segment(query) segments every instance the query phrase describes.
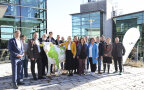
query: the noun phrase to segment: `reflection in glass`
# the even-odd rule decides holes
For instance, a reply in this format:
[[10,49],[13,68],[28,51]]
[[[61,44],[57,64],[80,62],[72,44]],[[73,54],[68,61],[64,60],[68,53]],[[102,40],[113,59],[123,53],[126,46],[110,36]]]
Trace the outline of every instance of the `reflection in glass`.
[[77,14],[72,16],[72,34],[73,36],[77,35],[79,37],[86,36],[93,37],[100,36],[100,12],[94,12],[90,13],[82,14]]
[[[7,48],[7,44],[8,40],[11,38],[13,38],[13,32],[16,30],[21,30],[21,32],[22,34],[27,36],[27,39],[31,39],[32,37],[32,33],[37,31],[38,33],[39,31],[39,37],[41,37],[44,32],[45,34],[47,29],[46,22],[47,24],[46,9],[46,0],[0,0],[0,4],[3,4],[8,6],[8,8],[3,18],[0,18],[0,44],[1,42],[0,49],[2,49]],[[4,45],[6,46],[6,47],[1,46]]]

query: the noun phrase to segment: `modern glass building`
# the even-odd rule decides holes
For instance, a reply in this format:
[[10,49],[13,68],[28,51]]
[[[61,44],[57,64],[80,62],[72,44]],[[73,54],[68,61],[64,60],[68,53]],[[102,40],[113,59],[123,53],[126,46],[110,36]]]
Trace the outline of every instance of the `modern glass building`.
[[[119,37],[121,42],[123,39],[123,37],[127,30],[134,27],[138,28],[140,31],[141,35],[139,40],[135,46],[132,53],[135,53],[132,55],[131,53],[131,57],[137,57],[138,54],[139,60],[143,57],[144,57],[144,11],[143,11],[132,13],[127,14],[118,16],[113,16],[115,15],[115,11],[113,11],[111,4],[110,5],[109,0],[98,0],[92,1],[94,0],[88,0],[88,2],[80,5],[80,13],[71,14],[72,16],[72,35],[75,36],[83,37],[84,36],[94,37],[102,35],[104,35],[106,38],[109,37],[113,39],[113,43],[115,37]],[[134,55],[136,56],[133,56]]]
[[72,36],[77,36],[79,37],[88,36],[90,37],[101,36],[99,35],[103,33],[101,31],[103,30],[102,25],[103,27],[103,20],[102,22],[103,18],[103,12],[101,11],[95,11],[97,12],[82,13],[72,14]]
[[136,53],[138,49],[138,53],[139,57],[144,57],[144,11],[139,11],[141,12],[137,12],[123,15],[119,16],[113,18],[113,23],[114,21],[113,26],[113,38],[118,37],[119,37],[122,42],[123,37],[127,30],[133,27],[138,28],[141,33],[141,35],[139,41],[138,40],[136,47],[135,45]]
[[80,36],[78,37],[89,36],[90,38],[92,37],[96,37],[101,35],[105,35],[107,37],[112,37],[112,13],[111,15],[112,11],[112,7],[108,0],[87,0],[89,1],[85,3],[80,5],[80,13],[75,13],[70,15],[72,15],[72,36]]
[[47,5],[46,7],[47,0],[0,0],[0,5],[8,6],[8,7],[3,17],[1,18],[0,19],[0,49],[4,49],[7,48],[7,44],[9,39],[14,37],[13,34],[13,32],[16,30],[20,30],[24,36],[25,35],[26,35],[28,39],[32,38],[32,33],[36,31],[39,32],[40,38],[42,35],[42,34],[47,32]]

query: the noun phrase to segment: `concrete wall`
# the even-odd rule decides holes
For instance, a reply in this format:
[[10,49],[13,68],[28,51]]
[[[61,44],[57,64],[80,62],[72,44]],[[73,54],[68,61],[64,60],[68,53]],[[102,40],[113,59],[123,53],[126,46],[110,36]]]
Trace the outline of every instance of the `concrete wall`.
[[112,38],[112,5],[108,2],[110,1],[106,0],[106,13],[104,13],[104,22],[103,20],[104,26],[103,34],[105,37],[109,37]]
[[85,4],[81,4],[80,7],[80,13],[89,12],[95,11],[102,10],[106,11],[106,1],[104,0],[105,1],[92,2],[90,2]]
[[103,12],[103,35],[107,38],[108,37],[112,38],[112,16],[113,18],[112,10],[112,6],[110,2],[110,0],[102,0],[104,1],[91,2],[84,4],[83,3],[80,7],[80,11],[81,13],[88,12],[97,11],[102,10]]

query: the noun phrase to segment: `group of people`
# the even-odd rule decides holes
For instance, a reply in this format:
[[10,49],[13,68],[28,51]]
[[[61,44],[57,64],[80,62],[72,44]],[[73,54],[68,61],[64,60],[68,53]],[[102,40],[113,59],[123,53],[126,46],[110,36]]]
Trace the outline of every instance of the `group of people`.
[[106,40],[104,36],[93,38],[88,39],[88,36],[83,37],[78,40],[78,37],[76,36],[74,36],[74,40],[72,41],[71,37],[69,36],[67,41],[66,42],[59,45],[60,46],[65,46],[66,58],[65,65],[65,69],[69,71],[69,76],[73,76],[73,72],[75,74],[83,75],[89,68],[89,66],[90,64],[91,74],[94,75],[98,66],[98,74],[102,74],[101,69],[101,64],[103,61],[103,73],[105,73],[107,67],[108,72],[107,72],[109,75],[110,71],[110,65],[112,62],[112,58],[114,61],[114,65],[115,69],[114,73],[117,73],[118,71],[118,65],[116,64],[119,64],[119,73],[121,76],[122,72],[122,57],[125,53],[125,49],[122,43],[119,42],[119,38],[117,37],[116,36],[115,41],[112,45],[111,40],[111,38],[106,38]]
[[[117,63],[119,64],[119,73],[121,76],[122,72],[122,57],[125,53],[125,49],[122,43],[119,42],[119,38],[117,36],[115,39],[115,43],[111,44],[111,38],[106,38],[103,36],[89,39],[88,36],[83,37],[79,39],[77,38],[79,37],[75,36],[74,37],[73,41],[71,36],[68,36],[67,40],[64,40],[64,36],[63,38],[62,36],[60,41],[60,35],[57,35],[56,41],[53,37],[53,33],[51,32],[50,31],[48,36],[44,33],[41,38],[37,37],[39,36],[37,32],[33,32],[33,38],[29,40],[28,39],[28,43],[26,43],[26,36],[20,34],[22,33],[18,30],[13,33],[15,37],[9,40],[8,47],[10,54],[10,58],[12,66],[12,76],[13,86],[16,90],[19,87],[16,85],[23,85],[23,77],[27,78],[28,76],[28,61],[30,58],[31,68],[31,72],[34,80],[41,79],[45,79],[46,73],[46,69],[48,72],[48,59],[43,48],[39,45],[43,42],[51,42],[56,45],[65,47],[65,51],[66,57],[65,63],[61,63],[61,66],[63,70],[67,70],[68,72],[68,76],[73,76],[73,72],[75,74],[83,75],[89,68],[89,64],[90,66],[92,76],[96,71],[98,66],[98,74],[102,74],[101,69],[101,64],[103,61],[103,73],[105,73],[106,67],[107,65],[108,72],[109,74],[110,69],[110,65],[112,62],[112,57],[114,61],[115,70],[114,74],[118,72],[118,68]],[[37,63],[38,75],[39,76],[36,76],[35,69],[35,63]],[[54,65],[51,65],[51,73],[55,73],[53,69]]]

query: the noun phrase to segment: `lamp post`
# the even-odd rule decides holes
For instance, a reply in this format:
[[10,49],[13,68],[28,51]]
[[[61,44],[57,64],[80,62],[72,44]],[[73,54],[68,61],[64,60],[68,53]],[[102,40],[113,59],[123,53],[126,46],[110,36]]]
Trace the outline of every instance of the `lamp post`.
[[[92,19],[88,20],[90,25],[90,35],[92,35],[92,29],[91,29],[91,25],[92,25],[93,21],[95,21],[95,20],[92,20]],[[91,37],[91,36],[90,37]]]

